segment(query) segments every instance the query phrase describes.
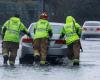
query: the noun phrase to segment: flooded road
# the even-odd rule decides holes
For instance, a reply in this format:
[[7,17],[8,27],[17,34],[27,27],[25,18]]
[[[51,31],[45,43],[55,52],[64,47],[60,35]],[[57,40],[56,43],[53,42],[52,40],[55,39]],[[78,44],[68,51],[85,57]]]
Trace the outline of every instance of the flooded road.
[[2,64],[2,57],[0,54],[0,80],[100,80],[100,39],[98,40],[99,39],[94,40],[96,39],[92,40],[80,41],[82,42],[82,46],[84,51],[85,52],[81,53],[80,64],[81,65],[77,67],[71,66],[66,65],[66,66],[59,65],[55,66],[47,66],[43,67],[31,66],[25,66],[19,65],[18,60],[18,56],[17,58],[15,68],[7,67],[3,67]]

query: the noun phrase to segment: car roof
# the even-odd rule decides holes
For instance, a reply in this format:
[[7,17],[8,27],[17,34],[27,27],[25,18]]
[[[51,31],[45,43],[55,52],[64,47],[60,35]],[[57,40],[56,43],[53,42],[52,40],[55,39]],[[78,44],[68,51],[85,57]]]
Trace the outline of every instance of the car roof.
[[50,24],[57,25],[57,24],[60,25],[64,25],[66,23],[62,23],[54,22],[50,22]]
[[83,23],[100,23],[100,21],[86,21]]
[[92,24],[97,24],[95,23],[100,24],[100,21],[85,21],[83,25],[84,26],[89,23]]

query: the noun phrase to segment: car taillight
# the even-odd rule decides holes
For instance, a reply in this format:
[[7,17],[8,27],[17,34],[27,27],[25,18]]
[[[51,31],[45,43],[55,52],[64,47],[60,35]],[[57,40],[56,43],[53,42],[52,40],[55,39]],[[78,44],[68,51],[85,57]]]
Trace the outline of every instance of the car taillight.
[[88,28],[83,28],[84,31],[88,30],[86,29]]
[[100,28],[96,28],[97,31],[100,31]]
[[64,40],[57,40],[56,39],[55,44],[66,44],[66,41]]
[[22,42],[28,43],[32,43],[33,41],[33,39],[31,38],[24,38],[23,37]]

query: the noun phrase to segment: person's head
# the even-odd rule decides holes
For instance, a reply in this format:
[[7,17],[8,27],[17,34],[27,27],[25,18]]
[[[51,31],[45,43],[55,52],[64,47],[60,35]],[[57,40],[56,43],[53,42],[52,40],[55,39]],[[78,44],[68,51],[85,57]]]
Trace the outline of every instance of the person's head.
[[69,16],[67,16],[66,19],[66,23],[69,23],[76,22],[74,18],[75,17]]
[[20,21],[19,14],[13,14],[11,18],[9,19],[13,22],[19,22]]
[[44,19],[47,20],[48,19],[48,15],[47,12],[42,12],[39,17],[40,19]]
[[21,16],[18,14],[14,14],[14,18],[15,17],[19,18]]

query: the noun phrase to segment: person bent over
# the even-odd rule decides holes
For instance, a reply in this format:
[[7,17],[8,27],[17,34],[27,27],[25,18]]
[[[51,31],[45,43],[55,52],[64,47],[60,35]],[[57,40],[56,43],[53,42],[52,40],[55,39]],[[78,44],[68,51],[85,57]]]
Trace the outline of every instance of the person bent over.
[[20,34],[20,30],[21,31],[26,34],[30,37],[30,35],[27,29],[21,21],[18,14],[15,14],[15,15],[5,22],[2,28],[2,33],[1,31],[2,37],[2,41],[3,39],[2,44],[2,50],[3,60],[4,58],[3,63],[5,65],[9,64],[6,62],[8,62],[9,59],[9,63],[10,65],[14,65],[15,64],[15,60],[17,55],[17,51],[19,47]]
[[60,38],[63,38],[66,34],[66,43],[68,47],[69,52],[68,53],[68,57],[72,62],[73,60],[73,65],[79,65],[80,55],[80,46],[81,48],[80,43],[81,29],[80,25],[77,23],[76,23],[75,19],[71,16],[67,16],[66,21],[66,23],[62,29],[61,32]]

